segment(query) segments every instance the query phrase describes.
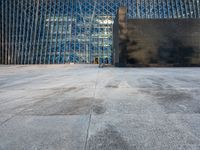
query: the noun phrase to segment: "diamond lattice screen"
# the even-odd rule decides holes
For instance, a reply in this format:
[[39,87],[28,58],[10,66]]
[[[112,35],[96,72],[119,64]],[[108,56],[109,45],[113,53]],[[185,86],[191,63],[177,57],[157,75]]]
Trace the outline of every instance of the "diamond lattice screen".
[[117,9],[121,6],[126,6],[128,9],[128,18],[139,18],[143,19],[156,18],[200,18],[200,0],[1,0],[0,3],[0,51],[0,64],[51,64],[76,63],[96,63],[101,62],[108,63],[112,63],[112,28],[113,22]]

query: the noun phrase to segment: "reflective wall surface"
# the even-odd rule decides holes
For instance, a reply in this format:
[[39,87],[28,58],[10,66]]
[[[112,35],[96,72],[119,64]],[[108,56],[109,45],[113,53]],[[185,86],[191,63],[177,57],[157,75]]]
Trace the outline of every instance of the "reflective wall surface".
[[139,19],[174,18],[200,18],[200,0],[0,0],[0,48],[0,64],[52,64],[75,63],[97,63],[101,62],[108,63],[112,63],[112,39],[113,23],[117,10],[121,6],[126,6],[128,9],[128,17],[133,19],[135,18]]

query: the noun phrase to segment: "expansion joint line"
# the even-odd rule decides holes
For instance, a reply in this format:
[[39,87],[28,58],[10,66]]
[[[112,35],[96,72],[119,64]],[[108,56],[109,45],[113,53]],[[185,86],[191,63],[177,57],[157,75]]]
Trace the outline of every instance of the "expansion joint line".
[[[95,101],[95,100],[93,100],[90,110],[89,118],[87,131],[85,143],[84,148],[84,150],[86,150],[88,145],[89,132],[91,123],[91,119],[94,105]],[[99,72],[100,69],[98,69],[97,75],[95,83],[94,93],[93,98],[95,99],[96,95],[97,82],[98,78]]]

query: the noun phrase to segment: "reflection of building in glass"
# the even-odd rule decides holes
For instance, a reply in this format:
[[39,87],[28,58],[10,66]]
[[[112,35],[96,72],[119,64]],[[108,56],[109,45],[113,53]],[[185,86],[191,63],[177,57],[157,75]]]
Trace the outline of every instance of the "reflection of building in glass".
[[98,61],[102,61],[110,63],[112,62],[112,28],[113,22],[117,9],[121,6],[126,6],[128,9],[128,18],[200,18],[200,0],[11,0],[0,1],[1,12],[0,15],[0,40],[1,44],[0,57],[0,63],[11,64],[51,64],[68,63],[72,62],[77,63],[97,63]]

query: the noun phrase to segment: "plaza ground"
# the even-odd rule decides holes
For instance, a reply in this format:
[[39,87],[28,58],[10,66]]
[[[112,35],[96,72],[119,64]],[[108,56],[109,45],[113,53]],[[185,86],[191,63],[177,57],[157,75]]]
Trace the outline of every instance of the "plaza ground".
[[38,149],[59,150],[141,150],[200,150],[200,68],[116,68],[112,67],[100,68],[96,65],[41,65],[19,66],[8,66],[0,65],[0,150],[34,150]]

